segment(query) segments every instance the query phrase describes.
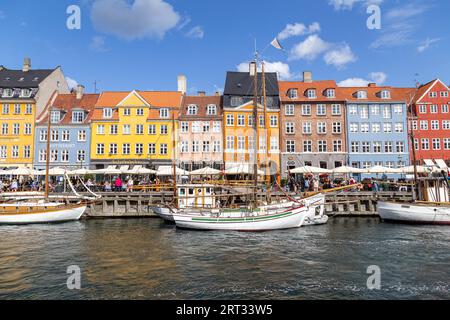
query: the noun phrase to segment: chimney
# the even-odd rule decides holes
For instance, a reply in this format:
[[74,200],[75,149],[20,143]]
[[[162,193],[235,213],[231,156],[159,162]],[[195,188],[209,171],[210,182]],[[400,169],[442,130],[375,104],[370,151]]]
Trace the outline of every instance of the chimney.
[[308,71],[304,71],[303,74],[303,82],[307,83],[311,83],[313,79],[312,78],[312,72]]
[[81,100],[84,94],[85,88],[83,85],[77,85],[76,90],[76,98],[77,100]]
[[178,91],[183,93],[184,95],[187,91],[187,81],[186,76],[183,75],[179,75],[178,78]]
[[31,70],[31,59],[26,57],[27,58],[24,58],[23,68],[22,70],[23,72],[27,72]]
[[206,97],[206,92],[204,91],[198,91],[198,96],[204,97],[205,95]]
[[250,76],[255,76],[256,67],[256,63],[255,62],[251,62],[249,65],[249,70]]
[[221,96],[221,92],[220,91],[216,91],[215,94],[215,96]]
[[375,83],[369,83],[368,86],[370,88],[377,87],[377,84]]

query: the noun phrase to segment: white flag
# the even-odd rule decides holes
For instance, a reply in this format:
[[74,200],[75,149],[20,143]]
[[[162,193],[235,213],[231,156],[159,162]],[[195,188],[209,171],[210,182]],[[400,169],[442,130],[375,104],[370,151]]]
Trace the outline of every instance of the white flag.
[[270,44],[277,49],[282,50],[283,50],[283,48],[279,42],[277,38],[274,38],[274,39]]

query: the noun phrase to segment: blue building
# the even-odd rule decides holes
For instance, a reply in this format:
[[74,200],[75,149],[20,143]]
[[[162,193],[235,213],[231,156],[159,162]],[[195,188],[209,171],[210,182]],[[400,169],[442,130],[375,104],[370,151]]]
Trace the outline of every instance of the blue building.
[[370,84],[366,87],[339,88],[345,93],[347,101],[346,115],[347,129],[348,157],[348,164],[353,167],[365,169],[375,166],[382,166],[390,168],[397,168],[409,165],[409,146],[407,116],[407,100],[410,89],[395,88],[387,87],[379,87],[374,84]]
[[[90,144],[91,137],[90,124],[90,120],[94,111],[94,107],[98,99],[99,95],[95,94],[84,94],[84,87],[79,86],[70,94],[60,94],[54,100],[39,117],[36,122],[34,169],[45,169],[47,153],[47,139],[50,135],[50,163],[52,167],[60,167],[72,170],[90,167]],[[50,131],[48,135],[48,119],[49,115],[51,124]]]

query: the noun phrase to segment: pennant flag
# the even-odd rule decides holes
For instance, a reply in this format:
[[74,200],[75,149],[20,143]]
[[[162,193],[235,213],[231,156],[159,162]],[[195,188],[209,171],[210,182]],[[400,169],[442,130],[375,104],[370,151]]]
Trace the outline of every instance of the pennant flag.
[[277,38],[274,38],[274,39],[270,44],[277,49],[282,50],[283,50],[283,48],[279,42]]

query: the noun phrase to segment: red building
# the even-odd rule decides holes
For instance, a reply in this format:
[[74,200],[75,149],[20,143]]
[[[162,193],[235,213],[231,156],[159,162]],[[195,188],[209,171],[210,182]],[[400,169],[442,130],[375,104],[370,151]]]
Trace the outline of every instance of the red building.
[[[412,108],[413,116],[412,127],[414,135],[414,141],[416,153],[416,160],[422,165],[425,159],[435,160],[442,159],[450,166],[450,89],[441,80],[437,79],[419,87],[415,95]],[[411,151],[411,160],[413,160],[413,154]]]

